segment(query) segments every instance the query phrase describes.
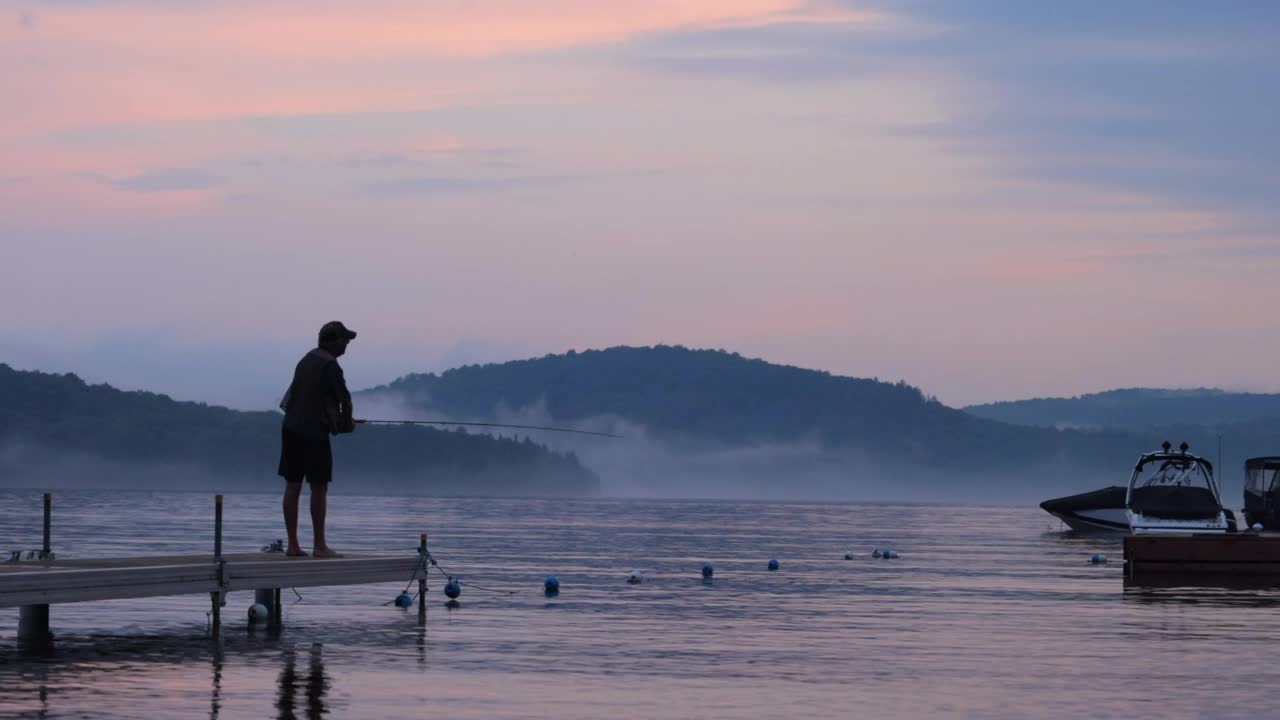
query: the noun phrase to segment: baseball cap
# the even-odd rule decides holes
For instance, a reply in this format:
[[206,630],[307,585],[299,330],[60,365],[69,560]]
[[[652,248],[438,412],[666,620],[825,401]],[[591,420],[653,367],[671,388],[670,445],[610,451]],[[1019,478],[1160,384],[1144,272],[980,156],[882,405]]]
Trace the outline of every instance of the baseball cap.
[[348,340],[357,338],[357,333],[351,330],[339,321],[331,321],[324,324],[319,332],[319,340],[322,342],[330,338],[344,338]]

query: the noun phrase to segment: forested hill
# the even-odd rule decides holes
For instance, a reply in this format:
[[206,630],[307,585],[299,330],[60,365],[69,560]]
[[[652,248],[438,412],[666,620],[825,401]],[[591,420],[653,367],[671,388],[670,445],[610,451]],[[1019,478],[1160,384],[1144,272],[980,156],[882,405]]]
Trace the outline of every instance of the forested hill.
[[[366,393],[397,392],[414,405],[469,417],[491,416],[499,405],[520,409],[545,403],[545,412],[559,421],[608,416],[620,417],[647,426],[652,432],[689,434],[731,441],[792,437],[820,428],[829,431],[833,440],[866,430],[879,432],[972,423],[969,417],[926,399],[918,389],[907,385],[835,376],[825,372],[771,364],[722,351],[659,347],[614,347],[497,364],[463,366],[440,374],[412,374]],[[874,428],[864,422],[874,415]]]
[[1134,430],[1168,426],[1198,426],[1216,428],[1235,426],[1268,419],[1280,419],[1280,394],[1233,393],[1207,388],[1182,390],[1134,388],[1120,389],[1068,398],[1043,398],[969,406],[965,411],[980,417],[1016,424],[1047,427],[1112,428]]
[[[19,371],[0,363],[0,486],[161,487],[176,489],[213,488],[279,490],[281,480],[275,474],[279,453],[281,415],[271,412],[243,412],[191,402],[181,402],[150,392],[125,392],[106,385],[89,385],[76,376]],[[362,426],[354,433],[335,438],[335,492],[377,491],[428,494],[521,495],[587,495],[599,492],[599,479],[572,454],[554,452],[532,442],[426,428]]]
[[1032,458],[1067,455],[1094,461],[1127,463],[1147,440],[1121,434],[1073,433],[1014,426],[974,416],[943,405],[908,384],[832,375],[827,372],[779,365],[723,351],[661,346],[653,347],[622,347],[561,354],[505,363],[461,367],[438,374],[413,374],[363,393],[364,398],[391,397],[408,404],[410,411],[473,418],[493,418],[504,409],[535,408],[557,422],[590,423],[614,417],[644,426],[649,436],[679,443],[702,441],[733,445],[812,440],[831,450],[860,449],[891,460],[912,463],[972,463],[1007,466]]

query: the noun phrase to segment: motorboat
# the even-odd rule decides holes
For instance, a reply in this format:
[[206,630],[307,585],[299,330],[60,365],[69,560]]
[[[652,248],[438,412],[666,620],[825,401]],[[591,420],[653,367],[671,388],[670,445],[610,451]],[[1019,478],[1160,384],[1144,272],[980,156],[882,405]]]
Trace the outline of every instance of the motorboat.
[[1128,532],[1129,522],[1125,507],[1127,488],[1123,486],[1112,486],[1084,493],[1047,500],[1039,504],[1041,508],[1058,518],[1075,532]]
[[1267,530],[1280,529],[1280,456],[1252,457],[1245,462],[1244,508],[1245,514],[1251,524],[1260,524]]
[[1206,459],[1187,453],[1189,447],[1184,441],[1177,452],[1172,451],[1170,443],[1164,442],[1161,451],[1142,455],[1135,466],[1128,488],[1125,507],[1131,534],[1182,533],[1225,533],[1234,529],[1221,503],[1220,492],[1214,477],[1212,463]]
[[[1184,442],[1176,452],[1167,441],[1161,450],[1141,455],[1134,467],[1128,486],[1112,486],[1089,492],[1047,500],[1039,505],[1077,532],[1131,532],[1137,534],[1162,533],[1225,533],[1233,528],[1234,517],[1223,509],[1212,465],[1208,460],[1188,453],[1189,447]],[[1277,524],[1280,525],[1280,502],[1277,502]],[[1276,458],[1276,467],[1280,470],[1280,458]],[[1279,487],[1275,500],[1280,501]]]

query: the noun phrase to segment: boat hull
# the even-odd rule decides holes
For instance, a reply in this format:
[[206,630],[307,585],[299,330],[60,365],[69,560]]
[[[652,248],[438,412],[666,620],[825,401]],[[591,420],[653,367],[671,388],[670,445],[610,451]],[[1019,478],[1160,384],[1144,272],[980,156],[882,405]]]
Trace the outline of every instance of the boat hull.
[[1058,518],[1075,532],[1128,532],[1130,527],[1125,505],[1126,488],[1114,486],[1098,490],[1044,501],[1039,505],[1046,511]]
[[1076,532],[1104,532],[1127,533],[1130,528],[1124,508],[1102,508],[1073,512],[1050,512],[1058,518],[1072,530]]

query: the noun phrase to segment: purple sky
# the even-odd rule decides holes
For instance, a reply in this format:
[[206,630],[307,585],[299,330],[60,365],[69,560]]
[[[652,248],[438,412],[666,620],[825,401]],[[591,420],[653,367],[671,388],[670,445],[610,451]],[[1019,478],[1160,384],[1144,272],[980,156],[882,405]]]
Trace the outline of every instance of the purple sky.
[[951,405],[1141,385],[1277,390],[1280,352],[1280,82],[1280,6],[1269,3],[806,2],[802,0],[473,0],[0,1],[0,93],[7,109],[0,125],[0,362],[243,407],[270,407],[321,323],[338,317],[362,333],[344,364],[353,386],[377,385],[405,372],[620,344],[711,346],[842,374],[908,380]]

